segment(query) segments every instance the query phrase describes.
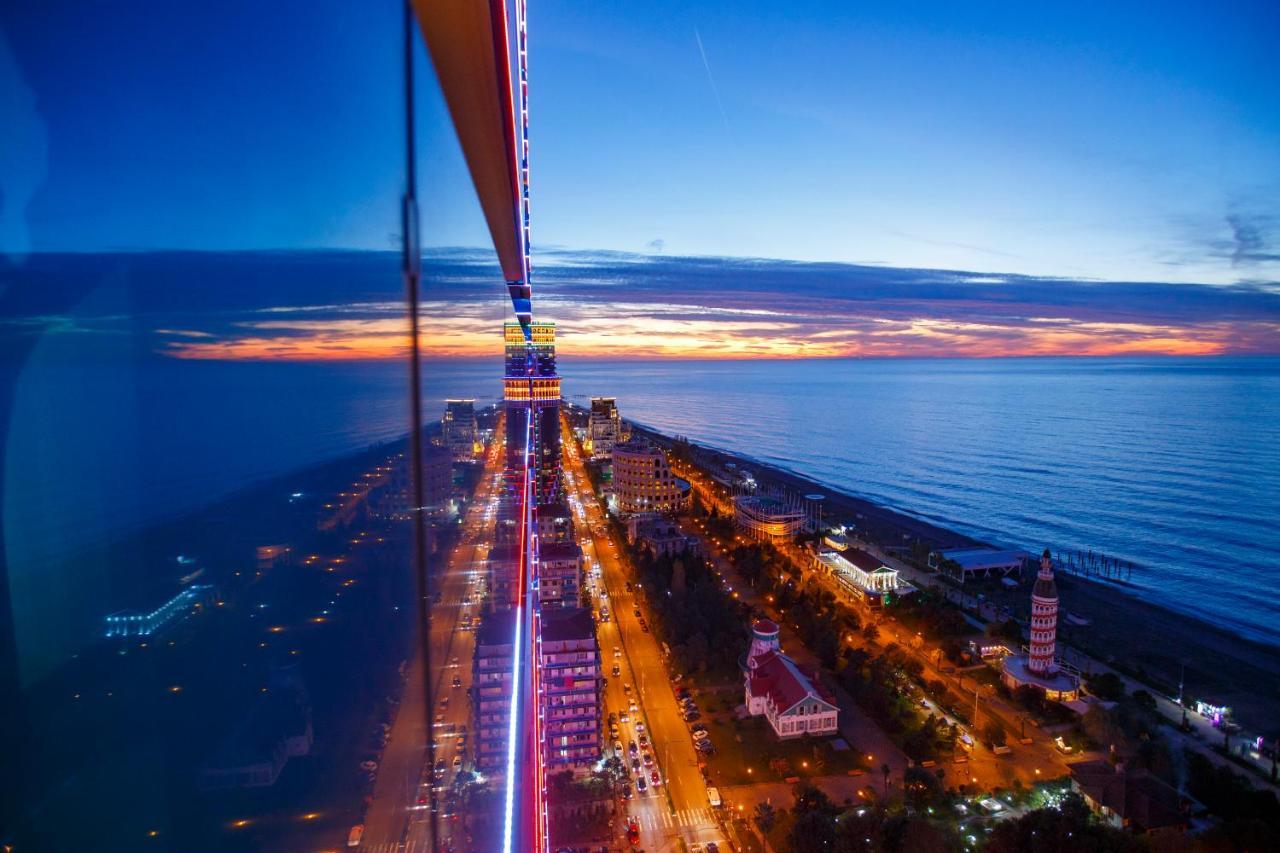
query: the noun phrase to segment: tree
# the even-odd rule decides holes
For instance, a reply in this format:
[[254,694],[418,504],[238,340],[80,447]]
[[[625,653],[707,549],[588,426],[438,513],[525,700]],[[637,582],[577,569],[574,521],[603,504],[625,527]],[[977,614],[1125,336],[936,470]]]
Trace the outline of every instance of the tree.
[[994,746],[1000,746],[1005,745],[1007,739],[1005,731],[1002,725],[997,721],[989,718],[983,727],[983,737],[986,742]]
[[762,801],[755,806],[754,813],[754,818],[757,825],[764,834],[768,834],[776,823],[777,815],[775,808],[768,802]]
[[864,625],[862,632],[865,639],[873,643],[879,636],[879,631],[876,625],[869,622]]
[[836,842],[836,826],[834,815],[818,811],[808,811],[797,815],[788,834],[788,843],[792,853],[827,853],[833,849]]
[[1086,682],[1087,689],[1095,696],[1106,701],[1117,701],[1125,695],[1125,689],[1123,681],[1114,672],[1103,672],[1088,678]]
[[1018,819],[998,823],[989,837],[985,848],[988,853],[1076,853],[1081,850],[1096,853],[1139,853],[1146,848],[1132,833],[1102,824],[1095,820],[1081,797],[1072,791],[1064,796],[1060,809],[1045,808],[1030,812]]

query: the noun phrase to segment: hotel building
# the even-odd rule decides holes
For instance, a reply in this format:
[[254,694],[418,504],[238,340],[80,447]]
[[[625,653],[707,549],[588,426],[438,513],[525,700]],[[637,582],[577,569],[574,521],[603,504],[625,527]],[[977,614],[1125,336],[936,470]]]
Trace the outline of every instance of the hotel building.
[[448,399],[446,403],[446,410],[442,420],[442,436],[444,445],[450,452],[456,461],[472,461],[482,450],[474,404],[474,399]]
[[585,449],[592,459],[606,459],[610,458],[614,448],[621,440],[621,421],[615,398],[592,397],[585,442]]
[[748,712],[754,716],[764,715],[778,739],[791,739],[805,735],[822,736],[837,734],[839,709],[832,695],[811,676],[801,671],[798,666],[779,650],[779,625],[767,619],[759,619],[752,625],[752,644],[741,665],[744,675],[744,697]]
[[673,475],[662,450],[639,438],[614,446],[612,457],[613,492],[618,511],[625,514],[651,512],[674,513],[687,506],[691,490],[690,483]]
[[601,752],[601,661],[591,610],[575,607],[543,608],[540,617],[540,639],[538,649],[539,674],[544,720],[544,761],[548,768],[586,767],[599,760]]

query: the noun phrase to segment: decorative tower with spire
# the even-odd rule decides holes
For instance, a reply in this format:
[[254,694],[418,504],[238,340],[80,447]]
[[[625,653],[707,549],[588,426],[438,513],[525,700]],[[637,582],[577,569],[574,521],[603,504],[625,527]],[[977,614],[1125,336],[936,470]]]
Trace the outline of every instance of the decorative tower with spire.
[[1043,553],[1037,578],[1032,593],[1029,654],[1026,667],[1035,674],[1045,676],[1054,674],[1058,670],[1055,661],[1057,619],[1059,602],[1050,553],[1047,548]]

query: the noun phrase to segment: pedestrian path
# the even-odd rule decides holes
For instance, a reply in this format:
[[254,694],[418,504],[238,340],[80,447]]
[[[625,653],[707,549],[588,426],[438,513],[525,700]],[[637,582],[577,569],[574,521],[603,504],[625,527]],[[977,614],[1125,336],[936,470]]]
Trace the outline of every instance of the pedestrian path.
[[696,828],[716,825],[715,818],[710,808],[698,808],[696,809],[682,809],[672,813],[666,810],[657,813],[649,812],[634,816],[641,829],[658,830],[669,829],[675,827],[683,827]]

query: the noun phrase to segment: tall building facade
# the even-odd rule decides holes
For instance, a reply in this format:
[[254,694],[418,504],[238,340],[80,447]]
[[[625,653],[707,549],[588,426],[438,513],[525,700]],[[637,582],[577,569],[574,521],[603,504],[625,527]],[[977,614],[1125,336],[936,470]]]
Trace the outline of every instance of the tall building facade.
[[592,459],[606,459],[611,457],[614,447],[621,439],[621,421],[615,398],[593,397],[591,401],[586,437],[586,447]]
[[481,449],[477,417],[475,412],[474,399],[448,399],[446,403],[446,409],[442,421],[442,436],[444,445],[457,461],[473,461]]
[[523,470],[524,433],[528,420],[532,417],[533,461],[536,469],[535,494],[537,504],[553,503],[559,498],[561,469],[560,410],[561,388],[556,370],[555,327],[554,322],[535,322],[531,324],[532,344],[526,341],[519,323],[505,323],[504,330],[506,369],[504,383],[508,472]]
[[544,722],[543,743],[545,764],[550,771],[570,767],[585,767],[597,761],[601,753],[601,661],[591,610],[575,607],[542,609],[538,660]]
[[482,771],[499,770],[505,763],[509,731],[513,665],[515,652],[513,640],[515,613],[508,609],[487,612],[477,633],[473,669],[473,712],[475,716],[475,763]]

